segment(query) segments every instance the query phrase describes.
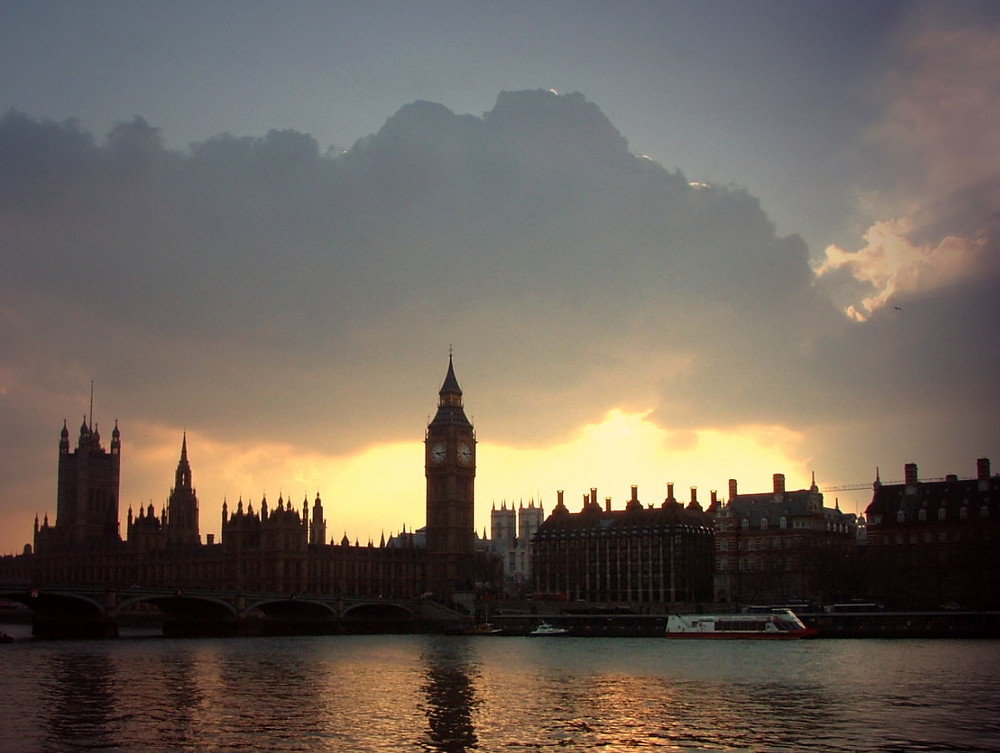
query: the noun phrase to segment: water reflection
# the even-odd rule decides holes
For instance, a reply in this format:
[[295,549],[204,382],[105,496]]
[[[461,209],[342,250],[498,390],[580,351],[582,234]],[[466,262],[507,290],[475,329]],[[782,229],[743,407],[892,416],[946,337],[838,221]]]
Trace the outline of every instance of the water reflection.
[[426,697],[426,703],[422,705],[428,721],[427,739],[420,744],[424,750],[460,753],[476,748],[478,743],[473,717],[479,702],[473,680],[478,674],[478,667],[470,658],[471,648],[469,641],[461,639],[431,643],[423,653],[424,677],[422,689]]
[[369,753],[567,750],[614,752],[640,749],[789,751],[882,753],[907,750],[1000,751],[1000,656],[996,642],[803,642],[802,646],[691,645],[651,640],[597,639],[474,638],[434,636],[333,636],[312,638],[74,643],[22,643],[7,647],[0,679],[0,749],[5,753],[51,753],[116,750],[131,753],[234,753],[261,749],[278,753]]
[[117,705],[114,691],[120,681],[111,658],[105,652],[83,653],[73,652],[53,654],[50,661],[51,672],[43,695],[48,713],[42,720],[44,728],[45,748],[51,750],[106,750],[114,747],[119,719],[115,712]]

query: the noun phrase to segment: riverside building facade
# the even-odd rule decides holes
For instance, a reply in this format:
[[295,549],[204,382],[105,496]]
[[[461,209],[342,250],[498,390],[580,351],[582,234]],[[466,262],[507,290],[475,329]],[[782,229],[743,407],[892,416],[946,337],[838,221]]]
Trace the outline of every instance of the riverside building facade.
[[602,509],[594,487],[583,499],[580,512],[571,513],[564,503],[563,490],[558,491],[556,507],[534,536],[534,586],[537,593],[566,599],[627,605],[706,603],[712,600],[713,544],[713,509],[705,511],[697,500],[695,488],[687,507],[673,497],[673,484],[668,484],[668,498],[659,506],[645,506],[638,500],[638,488],[633,485],[631,497],[624,510],[612,510],[610,496]]
[[941,479],[920,480],[916,463],[905,464],[903,484],[882,484],[876,472],[872,501],[867,509],[867,541],[864,553],[867,577],[867,592],[872,599],[898,607],[928,609],[944,608],[995,609],[1000,605],[1000,476],[991,473],[989,458],[979,458],[976,463],[976,477],[961,479],[953,473]]
[[771,492],[738,494],[736,479],[729,479],[729,499],[718,511],[716,526],[715,598],[719,602],[737,604],[781,604],[797,599],[819,603],[855,595],[859,586],[856,570],[857,520],[855,515],[842,512],[837,504],[832,508],[824,506],[824,498],[813,479],[809,489],[786,490],[784,474],[773,474],[773,487]]

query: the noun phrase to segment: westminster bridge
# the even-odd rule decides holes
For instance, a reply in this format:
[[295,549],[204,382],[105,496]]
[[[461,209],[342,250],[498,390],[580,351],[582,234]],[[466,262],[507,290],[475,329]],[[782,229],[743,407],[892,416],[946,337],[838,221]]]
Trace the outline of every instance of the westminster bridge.
[[120,624],[162,624],[163,634],[169,636],[234,636],[345,633],[439,632],[464,627],[470,618],[429,598],[399,599],[299,593],[277,593],[138,586],[121,588],[79,585],[49,585],[42,587],[0,583],[0,598],[22,604],[31,611],[33,636],[40,638],[117,638]]

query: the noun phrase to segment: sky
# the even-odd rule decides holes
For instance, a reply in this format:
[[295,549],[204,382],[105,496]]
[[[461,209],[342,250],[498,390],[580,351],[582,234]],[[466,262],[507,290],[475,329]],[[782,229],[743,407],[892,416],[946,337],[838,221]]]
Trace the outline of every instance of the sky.
[[65,419],[74,442],[82,419],[90,415],[107,444],[116,420],[122,436],[121,512],[166,504],[185,433],[204,534],[219,534],[222,503],[323,499],[329,538],[365,542],[424,525],[423,432],[434,412],[450,354],[477,434],[476,527],[488,530],[491,506],[541,504],[550,513],[561,489],[572,511],[592,487],[621,509],[636,485],[643,504],[660,504],[672,482],[680,499],[725,496],[731,478],[743,493],[768,491],[777,472],[792,490],[817,482],[830,506],[863,513],[873,479],[900,480],[905,462],[918,463],[920,477],[972,476],[980,456],[1000,464],[1000,352],[996,334],[1000,311],[1000,6],[993,2],[853,0],[486,2],[68,2],[0,0],[0,553],[22,551],[37,515],[55,521],[58,439]]

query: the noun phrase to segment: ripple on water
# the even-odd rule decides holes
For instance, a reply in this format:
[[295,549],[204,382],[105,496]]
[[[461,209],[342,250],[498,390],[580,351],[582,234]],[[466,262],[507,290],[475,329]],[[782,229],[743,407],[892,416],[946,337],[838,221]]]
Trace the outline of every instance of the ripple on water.
[[995,642],[815,641],[792,645],[698,644],[650,639],[555,639],[407,636],[342,636],[317,638],[20,643],[5,647],[0,727],[6,734],[4,753],[102,750],[156,753],[183,751],[433,751],[658,750],[683,751],[1000,751],[1000,653]]

